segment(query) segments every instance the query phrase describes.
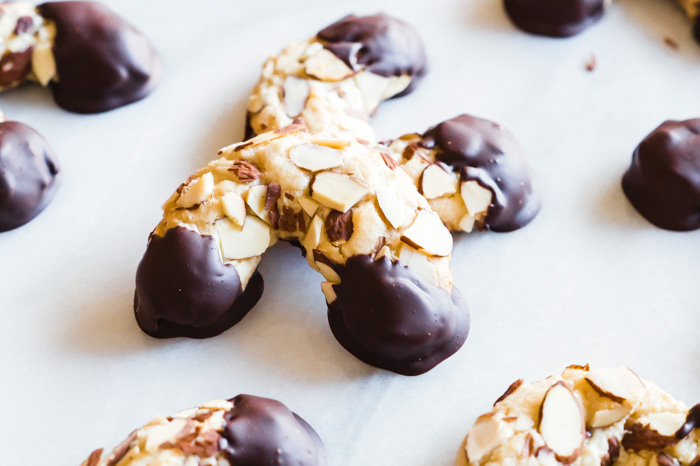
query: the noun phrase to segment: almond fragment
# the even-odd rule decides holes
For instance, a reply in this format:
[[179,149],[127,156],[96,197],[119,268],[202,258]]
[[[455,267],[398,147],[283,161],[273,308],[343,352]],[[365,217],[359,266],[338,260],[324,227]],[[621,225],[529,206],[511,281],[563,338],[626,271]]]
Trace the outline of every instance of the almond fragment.
[[335,284],[339,284],[341,281],[340,277],[335,270],[328,265],[320,261],[316,261],[315,263],[320,272],[328,282]]
[[523,385],[524,381],[523,379],[518,379],[510,385],[504,393],[494,402],[494,406],[505,399],[514,392],[521,386]]
[[319,245],[323,228],[323,219],[316,214],[311,221],[308,229],[302,243],[306,251],[306,256],[307,260],[312,267],[317,270],[317,269],[313,255],[313,250]]
[[409,268],[415,272],[427,282],[435,286],[438,286],[438,281],[437,274],[434,267],[428,260],[427,256],[419,252],[415,249],[405,244],[402,244],[399,253],[399,260],[400,264]]
[[317,175],[314,180],[312,186],[312,198],[324,205],[331,208],[344,213],[364,197],[369,191],[368,187],[347,175],[333,172],[322,172]]
[[309,94],[309,88],[307,80],[293,76],[288,76],[285,80],[282,87],[284,95],[284,101],[285,113],[291,118],[296,117],[302,113],[306,104]]
[[632,409],[630,405],[622,405],[622,404],[614,408],[599,410],[594,413],[589,424],[589,428],[601,428],[610,426],[618,422],[626,417]]
[[34,46],[32,50],[32,71],[41,85],[45,87],[56,76],[56,65],[51,44],[49,43],[41,43]]
[[337,295],[333,289],[333,283],[327,282],[322,282],[321,284],[321,288],[326,300],[327,304],[331,304],[332,303],[337,299]]
[[240,194],[233,192],[229,192],[220,197],[225,215],[238,227],[243,228],[247,214],[244,200]]
[[410,227],[406,229],[401,237],[401,241],[406,243],[426,254],[436,256],[446,256],[451,253],[453,242],[452,236],[436,214],[427,210],[420,210]]
[[392,255],[389,246],[384,245],[386,246],[382,246],[376,254],[374,260],[376,261],[382,258],[382,257],[386,257],[390,259],[391,261]]
[[446,195],[456,193],[458,188],[458,181],[456,176],[452,172],[447,170],[438,163],[429,165],[423,171],[420,178],[420,192],[428,199],[434,199]]
[[466,440],[466,451],[468,459],[470,463],[475,463],[479,461],[514,434],[512,424],[502,421],[500,415],[492,412],[483,415],[478,418],[469,433]]
[[382,212],[391,225],[396,229],[401,228],[406,222],[408,217],[407,206],[399,187],[385,187],[377,189],[376,194],[379,206]]
[[308,216],[313,217],[317,209],[319,204],[315,201],[305,196],[300,196],[296,198],[301,207]]
[[585,379],[598,393],[615,401],[621,403],[626,400],[637,401],[641,399],[645,386],[641,379],[632,371],[626,367],[622,366],[613,368],[595,368],[587,372]]
[[363,100],[364,108],[366,114],[370,114],[377,108],[388,85],[388,79],[382,76],[369,72],[360,72],[354,78]]
[[325,223],[326,232],[330,241],[333,242],[349,240],[353,233],[354,229],[352,217],[352,210],[349,210],[344,213],[333,211],[327,215]]
[[177,418],[167,423],[153,426],[147,429],[147,434],[144,449],[149,452],[155,451],[160,445],[175,439],[177,435],[185,426],[187,422],[185,419]]
[[302,169],[315,172],[337,167],[343,165],[343,155],[342,151],[330,147],[312,144],[300,144],[292,148],[289,153],[289,157],[296,166]]
[[469,233],[474,229],[476,218],[466,213],[459,221],[458,225],[459,231],[463,231]]
[[492,198],[492,194],[490,190],[484,188],[475,181],[467,181],[462,183],[461,188],[461,196],[470,215],[475,216],[480,213],[486,212],[491,204]]
[[388,154],[384,152],[380,152],[380,155],[382,159],[387,166],[388,167],[393,170],[399,167],[400,165],[399,163]]
[[269,246],[270,242],[270,229],[268,225],[261,220],[254,217],[249,217],[242,228],[235,225],[229,220],[225,218],[219,220],[215,223],[215,227],[219,235],[223,256],[228,260],[244,259],[261,255]]
[[240,183],[249,183],[256,180],[261,176],[262,172],[257,166],[250,162],[241,160],[234,161],[232,167],[228,169],[233,172],[238,178]]
[[260,218],[264,220],[268,217],[265,214],[265,203],[267,196],[268,187],[264,185],[258,185],[252,187],[246,192],[244,197],[248,205],[255,214]]
[[545,396],[540,409],[540,423],[538,429],[548,447],[554,454],[557,460],[565,464],[569,464],[575,461],[581,453],[586,436],[585,429],[585,422],[583,408],[580,401],[566,383],[560,381],[550,387]]
[[189,208],[202,203],[210,197],[212,193],[214,185],[213,175],[210,173],[206,173],[190,183],[187,186],[183,187],[180,197],[176,200],[176,206],[183,208]]
[[308,75],[323,81],[339,81],[353,75],[353,70],[349,68],[346,64],[331,52],[325,49],[321,49],[316,53],[305,61],[305,71]]

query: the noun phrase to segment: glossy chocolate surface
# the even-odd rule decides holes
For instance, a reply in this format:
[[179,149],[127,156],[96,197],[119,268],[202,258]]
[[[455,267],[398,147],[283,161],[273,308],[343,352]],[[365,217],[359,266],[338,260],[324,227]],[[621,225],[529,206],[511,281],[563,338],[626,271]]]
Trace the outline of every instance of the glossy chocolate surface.
[[436,159],[454,168],[460,175],[461,181],[475,180],[483,187],[492,191],[492,203],[485,218],[485,227],[496,232],[506,232],[518,229],[528,224],[539,213],[541,206],[541,196],[533,174],[526,160],[521,146],[510,132],[497,123],[468,115],[462,115],[443,122],[428,130],[423,136],[422,146],[429,148],[438,147]]
[[653,224],[661,228],[678,231],[694,230],[700,228],[700,118],[683,121],[666,121],[647,136],[634,151],[631,165],[623,177],[622,186],[626,195],[637,211]]
[[296,414],[292,412],[283,404],[275,400],[248,395],[240,395],[230,400],[235,406],[223,416],[225,421],[222,434],[226,442],[222,449],[231,465],[242,466],[289,465],[298,466],[326,466],[328,462],[325,448],[319,436],[309,424]]
[[61,175],[56,157],[45,139],[37,131],[22,123],[9,121],[0,123],[0,232],[11,230],[27,223],[39,214],[51,201],[59,185]]
[[152,91],[159,81],[162,73],[162,64],[158,54],[144,35],[105,6],[96,2],[70,1],[45,3],[37,7],[41,15],[55,23],[56,33],[54,49],[58,80],[52,81],[51,85],[55,100],[64,109],[79,113],[95,113],[107,111],[142,99]]
[[146,252],[137,269],[134,308],[136,320],[143,331],[149,335],[158,338],[168,338],[182,336],[193,338],[208,338],[219,334],[238,323],[257,302],[263,292],[263,280],[258,272],[254,272],[244,292],[235,268],[222,262],[216,240],[210,236],[203,236],[182,226],[167,230],[163,237],[154,235],[149,242]]
[[338,298],[328,306],[328,319],[333,334],[342,346],[356,357],[370,365],[405,375],[418,375],[428,371],[453,354],[463,345],[468,335],[470,319],[466,303],[457,289],[453,285],[451,293],[428,283],[410,269],[384,257],[375,262],[368,254],[350,257],[345,266],[335,267],[342,283],[332,286]]
[[700,427],[700,404],[697,404],[691,408],[686,416],[686,420],[676,433],[675,435],[678,440],[683,439],[691,433],[695,429]]
[[575,35],[587,29],[601,18],[605,9],[606,0],[505,0],[504,4],[506,12],[514,24],[521,29],[532,34],[556,37],[567,37]]
[[384,14],[379,14],[372,16],[358,17],[354,15],[349,15],[321,30],[316,37],[328,43],[324,46],[354,70],[365,69],[375,74],[387,77],[409,75],[411,79],[410,86],[395,97],[407,94],[412,91],[427,71],[427,62],[425,50],[419,35],[410,25]]

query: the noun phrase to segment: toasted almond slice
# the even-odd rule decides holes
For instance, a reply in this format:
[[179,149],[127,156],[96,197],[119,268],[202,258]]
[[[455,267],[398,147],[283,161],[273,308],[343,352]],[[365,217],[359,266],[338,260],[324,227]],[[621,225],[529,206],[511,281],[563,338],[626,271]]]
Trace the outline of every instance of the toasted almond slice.
[[244,228],[239,228],[226,218],[219,219],[214,225],[219,235],[223,256],[228,260],[244,259],[261,255],[269,246],[270,242],[270,229],[268,225],[261,220],[251,216],[245,223]]
[[41,43],[35,45],[32,50],[32,58],[31,63],[33,72],[40,84],[45,87],[56,76],[56,65],[51,44],[49,43]]
[[676,433],[686,421],[686,413],[656,412],[658,413],[651,413],[646,416],[649,422],[649,427],[661,435],[670,437],[675,435]]
[[316,261],[316,265],[318,269],[327,281],[336,284],[340,284],[341,280],[338,274],[328,265],[320,261]]
[[302,242],[302,244],[306,250],[306,258],[310,265],[316,270],[318,270],[315,260],[313,258],[313,250],[319,245],[324,223],[322,218],[318,215],[315,215],[311,221],[308,229]]
[[461,188],[461,196],[470,215],[475,216],[480,213],[487,212],[492,200],[492,194],[490,190],[484,188],[475,181],[467,181],[462,183]]
[[595,368],[590,370],[586,375],[585,380],[600,394],[620,403],[626,400],[635,401],[639,401],[643,394],[645,387],[643,382],[633,371],[628,368],[623,366],[612,368]]
[[331,304],[332,303],[337,299],[337,295],[333,289],[333,283],[329,282],[323,282],[322,281],[321,286],[322,291],[325,296],[327,304]]
[[233,192],[229,192],[220,197],[225,215],[237,226],[241,228],[244,226],[247,213],[244,200],[240,194]]
[[366,114],[371,114],[378,106],[387,87],[389,82],[388,78],[366,71],[364,71],[355,75],[355,81],[359,89],[363,99],[364,109]]
[[291,148],[289,152],[289,157],[297,167],[313,172],[324,170],[337,167],[343,164],[343,155],[342,151],[325,146],[310,144],[301,144]]
[[550,387],[546,393],[540,409],[540,423],[538,429],[548,447],[554,453],[557,460],[565,464],[569,464],[575,461],[581,453],[586,436],[584,412],[580,401],[566,383],[560,381]]
[[422,278],[434,286],[438,286],[438,280],[436,271],[432,264],[428,260],[427,256],[419,252],[415,249],[405,244],[402,244],[398,254],[399,254],[399,263],[414,271]]
[[466,439],[466,452],[470,463],[476,463],[513,435],[514,431],[511,423],[502,421],[502,416],[496,413],[492,412],[480,416],[475,422]]
[[305,61],[305,72],[309,75],[323,81],[339,81],[353,75],[353,70],[349,68],[346,64],[332,53],[326,49],[321,49],[316,53]]
[[305,196],[298,196],[297,200],[304,212],[311,217],[313,217],[317,209],[319,204],[315,201]]
[[456,193],[458,188],[458,181],[454,173],[446,171],[440,164],[432,164],[423,170],[420,180],[420,192],[428,199],[434,199],[446,195]]
[[401,190],[397,187],[389,186],[390,187],[379,188],[376,192],[378,204],[384,215],[392,226],[397,229],[401,228],[406,223],[408,215],[406,203],[403,197]]
[[452,236],[436,214],[427,210],[420,210],[410,227],[404,231],[401,240],[406,243],[426,254],[436,256],[446,256],[451,253],[453,242]]
[[333,172],[322,172],[315,177],[312,187],[312,198],[326,206],[344,213],[364,197],[369,191],[368,187],[347,175]]
[[258,185],[250,188],[244,195],[246,202],[253,212],[260,218],[264,220],[267,219],[265,204],[267,196],[267,185]]
[[293,76],[288,76],[283,83],[284,103],[285,113],[291,118],[296,117],[302,113],[306,104],[309,94],[309,86],[307,80]]
[[589,425],[592,428],[601,428],[610,426],[618,422],[626,417],[632,409],[630,405],[624,405],[622,404],[611,409],[607,409],[599,410],[594,412]]
[[211,196],[214,185],[213,175],[210,173],[206,173],[184,187],[179,198],[176,202],[177,207],[188,208],[194,206],[203,202]]
[[459,221],[458,227],[460,231],[463,231],[469,233],[473,230],[475,223],[476,218],[466,213]]
[[177,434],[181,432],[187,423],[186,419],[176,418],[169,422],[161,425],[157,425],[147,428],[146,433],[145,450],[151,452],[155,450],[164,443],[176,440]]

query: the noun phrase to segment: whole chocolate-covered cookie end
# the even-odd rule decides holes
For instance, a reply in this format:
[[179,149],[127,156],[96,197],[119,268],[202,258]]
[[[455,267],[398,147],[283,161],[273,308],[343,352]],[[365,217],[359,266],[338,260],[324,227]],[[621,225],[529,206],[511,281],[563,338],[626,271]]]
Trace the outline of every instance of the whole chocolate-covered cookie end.
[[145,254],[137,269],[134,308],[137,323],[146,334],[158,338],[184,337],[197,338],[208,338],[219,334],[238,323],[259,300],[263,291],[263,280],[258,272],[254,272],[243,292],[238,273],[232,265],[222,263],[214,237],[203,236],[182,226],[167,230],[163,237],[155,235],[150,240]]
[[411,80],[408,87],[393,97],[400,97],[411,92],[427,72],[427,57],[421,38],[413,27],[402,21],[384,14],[360,17],[353,15],[348,15],[318,32],[317,37],[326,42],[325,47],[346,63],[352,69],[356,71],[364,69],[380,76],[389,77],[409,76]]
[[580,33],[598,21],[603,15],[606,6],[607,0],[504,0],[505,9],[512,22],[519,28],[526,32],[538,35],[563,38],[573,36]]
[[20,227],[34,218],[45,209],[52,199],[59,185],[61,176],[57,160],[47,141],[40,134],[30,127],[20,122],[6,121],[0,123],[0,233]]
[[647,136],[634,151],[631,165],[623,177],[622,182],[623,191],[637,211],[649,221],[660,228],[677,231],[688,231],[700,228],[700,118],[683,121],[666,121]]
[[228,460],[235,465],[284,465],[307,466],[328,466],[328,461],[326,451],[320,437],[308,423],[281,403],[275,400],[248,395],[240,395],[230,400],[234,407],[224,415],[224,423],[222,435],[226,441],[223,449]]
[[510,232],[526,226],[536,217],[541,208],[542,200],[538,183],[527,161],[522,147],[511,133],[501,125],[484,119],[464,114],[443,122],[428,130],[423,136],[422,144],[427,147],[437,148],[436,159],[452,167],[460,176],[461,181],[476,181],[484,188],[490,190],[492,194],[491,204],[484,220],[484,228],[497,232]]
[[50,84],[57,104],[69,111],[80,113],[98,113],[114,109],[142,99],[153,91],[162,76],[162,62],[158,54],[144,35],[104,5],[94,2],[71,1],[67,2],[48,2],[37,7],[41,15],[54,23],[56,28],[54,51],[58,79]]
[[337,298],[328,305],[328,318],[331,329],[338,342],[353,355],[370,365],[404,375],[418,375],[428,371],[453,354],[465,343],[469,330],[469,314],[465,301],[455,286],[450,293],[427,282],[410,269],[385,257],[375,261],[368,254],[350,257],[344,267],[339,267],[337,271],[341,279],[340,284],[332,285]]

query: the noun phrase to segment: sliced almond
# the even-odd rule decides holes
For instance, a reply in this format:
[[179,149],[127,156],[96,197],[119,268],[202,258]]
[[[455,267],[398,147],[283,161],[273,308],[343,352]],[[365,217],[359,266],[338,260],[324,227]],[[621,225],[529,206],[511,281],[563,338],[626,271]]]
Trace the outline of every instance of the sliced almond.
[[396,229],[401,228],[407,221],[408,215],[406,203],[399,188],[390,186],[390,187],[379,188],[376,192],[378,204],[384,215],[391,225]]
[[420,210],[410,227],[404,231],[401,240],[406,243],[426,254],[436,256],[446,256],[450,254],[453,246],[453,240],[451,235],[438,216],[433,212],[426,210]]
[[554,453],[557,460],[565,464],[569,464],[575,461],[580,454],[586,437],[584,413],[581,403],[574,393],[562,380],[549,388],[544,398],[540,411],[540,423],[538,429],[549,449]]
[[310,139],[313,144],[330,147],[335,149],[339,149],[341,150],[346,148],[350,145],[350,141],[342,139],[334,138],[328,138],[315,136]]
[[305,196],[298,196],[297,200],[304,212],[311,217],[313,217],[317,209],[319,204],[315,201]]
[[686,413],[680,413],[660,412],[658,413],[651,413],[646,416],[648,420],[650,428],[663,436],[674,436],[676,433],[686,421]]
[[290,118],[294,118],[300,115],[304,109],[309,95],[309,86],[307,80],[293,76],[288,76],[283,83],[284,101],[285,112]]
[[501,416],[493,412],[482,415],[478,418],[469,433],[466,440],[466,451],[469,462],[474,463],[478,462],[515,433],[511,424],[503,421]]
[[238,227],[243,228],[247,214],[246,209],[245,202],[240,194],[233,192],[229,192],[220,197],[225,215]]
[[321,49],[316,53],[305,61],[305,72],[309,75],[323,81],[339,81],[353,75],[353,70],[349,68],[346,64],[332,53],[326,49]]
[[586,375],[585,380],[600,394],[620,403],[626,400],[635,401],[641,400],[645,387],[643,382],[633,371],[626,367],[621,366],[613,368],[595,368],[590,370]]
[[302,243],[306,251],[306,257],[308,262],[314,269],[318,270],[316,266],[315,261],[313,258],[313,250],[319,245],[323,228],[324,221],[319,215],[315,215],[311,221],[308,229]]
[[402,265],[407,267],[415,272],[427,282],[435,286],[438,286],[438,280],[436,271],[432,264],[428,260],[427,256],[419,252],[415,249],[405,244],[402,244],[399,253],[399,263]]
[[374,260],[376,261],[382,258],[383,257],[388,257],[391,261],[392,257],[391,251],[389,247],[389,246],[384,245],[386,246],[381,247],[377,253],[376,254]]
[[618,422],[626,417],[632,409],[630,405],[623,404],[611,409],[606,409],[595,411],[589,423],[589,427],[594,428],[601,428],[610,426]]
[[324,205],[331,208],[344,213],[364,197],[369,191],[368,187],[347,175],[333,172],[322,172],[315,177],[312,187],[312,198]]
[[399,77],[395,77],[388,78],[387,86],[384,90],[380,100],[387,100],[405,90],[410,84],[412,79],[410,75],[406,74]]
[[266,219],[267,217],[265,209],[265,205],[267,196],[267,186],[263,185],[258,185],[250,188],[244,195],[246,203],[257,216],[262,219]]
[[320,261],[316,261],[316,265],[318,269],[327,281],[336,284],[340,284],[341,280],[338,274],[328,265]]
[[56,75],[56,65],[51,44],[49,43],[41,43],[34,46],[32,50],[32,70],[38,81],[45,87]]
[[492,194],[490,190],[484,188],[475,181],[467,181],[462,183],[461,188],[461,196],[470,215],[475,216],[480,213],[487,212],[492,200]]
[[145,450],[149,452],[156,450],[161,445],[167,442],[174,441],[176,437],[185,427],[188,421],[180,418],[176,418],[166,424],[156,425],[148,428],[146,432]]
[[324,170],[337,167],[343,165],[343,155],[342,151],[330,147],[312,144],[300,144],[292,148],[289,153],[289,157],[297,167],[313,172]]
[[213,192],[214,182],[213,175],[210,173],[206,173],[184,187],[179,198],[176,202],[177,207],[188,208],[200,204],[209,198]]
[[377,108],[388,85],[389,79],[370,72],[365,71],[357,74],[354,79],[359,89],[363,99],[364,109],[366,114],[370,114]]
[[469,233],[474,229],[476,218],[468,214],[465,214],[459,221],[458,227],[460,231],[463,231]]
[[325,296],[327,304],[331,304],[332,303],[337,299],[337,295],[333,289],[333,283],[329,282],[323,282],[322,281],[321,286],[322,291]]
[[420,192],[428,199],[434,199],[446,195],[456,193],[458,188],[458,181],[454,173],[448,171],[439,164],[431,164],[423,171],[420,180]]
[[270,241],[270,229],[268,225],[261,220],[254,217],[249,217],[241,229],[226,218],[222,218],[215,223],[215,227],[219,235],[223,256],[228,260],[243,259],[259,256],[269,247]]

